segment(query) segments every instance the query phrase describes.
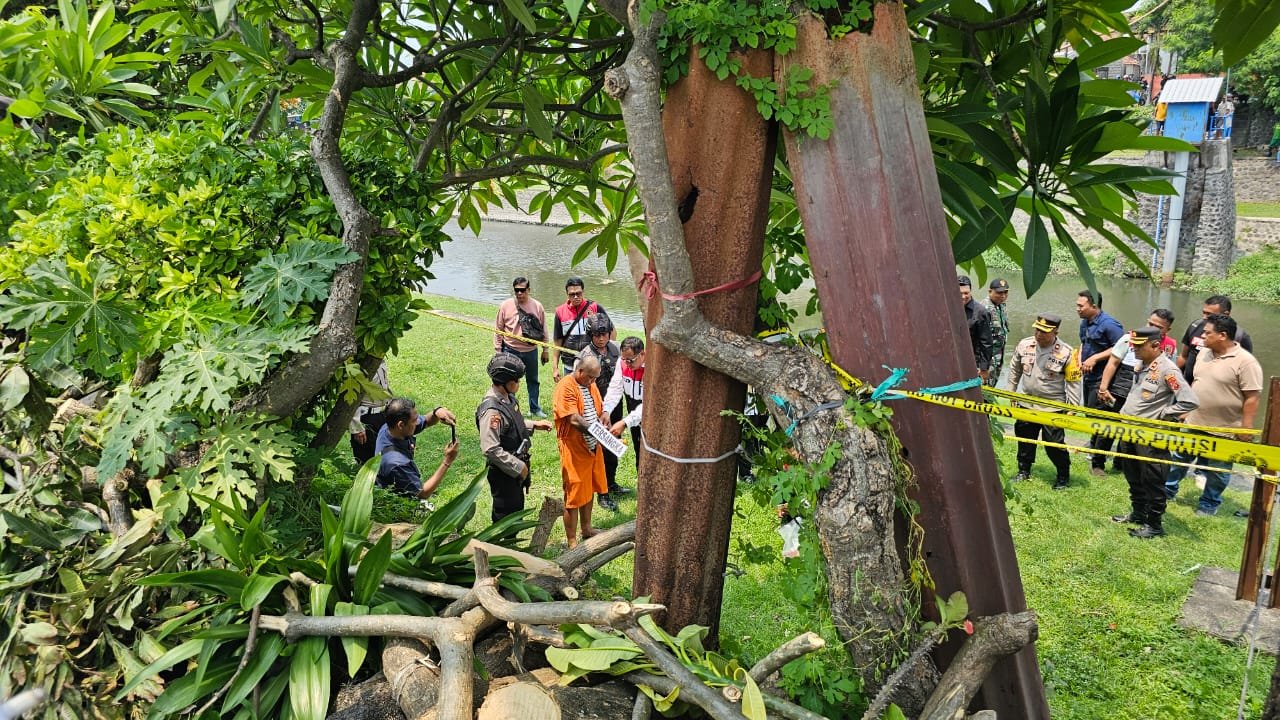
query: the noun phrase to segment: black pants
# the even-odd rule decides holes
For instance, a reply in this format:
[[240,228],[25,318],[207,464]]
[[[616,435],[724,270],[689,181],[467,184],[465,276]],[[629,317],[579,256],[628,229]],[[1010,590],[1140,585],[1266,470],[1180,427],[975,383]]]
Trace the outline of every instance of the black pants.
[[[1166,510],[1167,498],[1165,491],[1165,483],[1170,466],[1159,462],[1152,462],[1123,458],[1120,464],[1129,486],[1133,517],[1155,528],[1161,528],[1162,516]],[[1118,452],[1159,460],[1167,460],[1170,456],[1168,451],[1121,440],[1118,444]]]
[[[1024,439],[1042,439],[1047,442],[1064,443],[1065,433],[1063,429],[1022,421],[1015,421],[1014,430],[1016,437]],[[1056,480],[1065,482],[1069,476],[1070,459],[1067,449],[1047,446],[1044,450],[1057,470]],[[1030,443],[1019,443],[1017,451],[1018,470],[1029,474],[1037,453],[1037,445]]]
[[[1090,440],[1090,447],[1099,450],[1110,451],[1114,445],[1118,444],[1114,437],[1096,434]],[[1094,453],[1091,457],[1091,467],[1100,469],[1105,467],[1108,456]],[[1127,396],[1115,395],[1115,404],[1108,406],[1102,406],[1099,402],[1099,408],[1116,411],[1124,406]],[[1119,458],[1113,458],[1113,468],[1122,469],[1122,465]]]
[[362,465],[370,460],[375,454],[377,436],[381,428],[386,424],[385,413],[381,411],[364,415],[362,419],[365,429],[365,441],[361,444],[353,434],[350,438],[353,453],[358,465]]
[[[618,487],[616,478],[619,458],[607,449],[602,449],[604,460],[608,491],[612,491]],[[623,403],[619,402],[608,419],[609,426],[621,420],[623,416]]]
[[521,480],[510,476],[498,468],[489,465],[487,472],[487,477],[492,497],[492,521],[496,522],[508,515],[524,510],[525,504],[525,497]]

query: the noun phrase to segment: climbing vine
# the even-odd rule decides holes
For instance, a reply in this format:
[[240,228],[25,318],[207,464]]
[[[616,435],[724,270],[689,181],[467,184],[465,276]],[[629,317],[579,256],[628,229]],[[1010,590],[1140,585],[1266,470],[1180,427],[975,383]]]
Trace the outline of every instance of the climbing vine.
[[[690,47],[720,81],[730,78],[756,100],[758,112],[767,120],[776,120],[788,129],[822,139],[828,138],[833,127],[828,85],[811,86],[812,71],[799,67],[789,68],[780,83],[773,76],[755,77],[744,69],[737,53],[747,50],[770,50],[784,56],[795,48],[797,24],[792,5],[784,0],[764,0],[754,3],[743,0],[644,0],[644,13],[663,12],[666,16],[657,45],[662,56],[665,82],[670,86],[689,72]],[[801,7],[824,17],[834,38],[865,27],[872,17],[871,2],[864,0],[844,4],[834,0],[805,0]]]

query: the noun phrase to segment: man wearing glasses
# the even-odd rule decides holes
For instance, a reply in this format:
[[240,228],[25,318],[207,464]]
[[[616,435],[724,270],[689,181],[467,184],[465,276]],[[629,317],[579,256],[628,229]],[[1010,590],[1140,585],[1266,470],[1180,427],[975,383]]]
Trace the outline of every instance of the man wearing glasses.
[[[506,300],[500,305],[495,322],[498,331],[494,337],[494,352],[504,352],[518,357],[523,363],[529,399],[529,410],[534,417],[544,418],[548,416],[541,408],[539,398],[539,354],[537,346],[520,338],[542,342],[546,339],[545,324],[545,311],[542,304],[531,297],[529,281],[524,277],[518,277],[513,280],[513,297]],[[548,349],[541,350],[541,361],[544,365],[548,360]]]
[[[553,341],[555,346],[577,352],[590,344],[590,337],[587,328],[588,319],[598,314],[608,318],[607,312],[595,302],[585,298],[583,280],[579,277],[570,277],[566,282],[565,289],[567,301],[556,308],[554,316]],[[558,349],[552,351],[553,379],[559,381],[561,377],[571,372],[575,358],[575,354],[563,353]]]

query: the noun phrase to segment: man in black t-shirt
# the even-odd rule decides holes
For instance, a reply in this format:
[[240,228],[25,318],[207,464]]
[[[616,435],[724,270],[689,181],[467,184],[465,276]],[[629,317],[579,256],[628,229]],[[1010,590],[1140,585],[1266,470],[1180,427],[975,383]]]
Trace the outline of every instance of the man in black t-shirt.
[[[1203,345],[1203,336],[1206,318],[1215,314],[1230,316],[1232,305],[1231,301],[1226,295],[1214,295],[1204,301],[1202,317],[1190,324],[1182,338],[1177,363],[1188,383],[1194,379],[1193,373],[1198,352]],[[1251,337],[1241,328],[1237,327],[1236,342],[1252,354],[1253,348]]]

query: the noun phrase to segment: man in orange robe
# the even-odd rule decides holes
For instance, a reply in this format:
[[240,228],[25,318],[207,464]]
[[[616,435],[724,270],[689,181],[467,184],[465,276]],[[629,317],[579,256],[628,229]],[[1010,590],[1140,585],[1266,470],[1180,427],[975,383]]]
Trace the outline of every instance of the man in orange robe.
[[592,424],[600,424],[599,414],[604,404],[594,382],[601,372],[599,361],[592,356],[578,359],[573,371],[559,380],[553,392],[553,412],[561,463],[565,510],[563,518],[569,548],[575,547],[578,541],[577,529],[580,523],[582,539],[586,539],[597,533],[590,524],[594,494],[607,492],[603,453],[607,452],[588,431]]

